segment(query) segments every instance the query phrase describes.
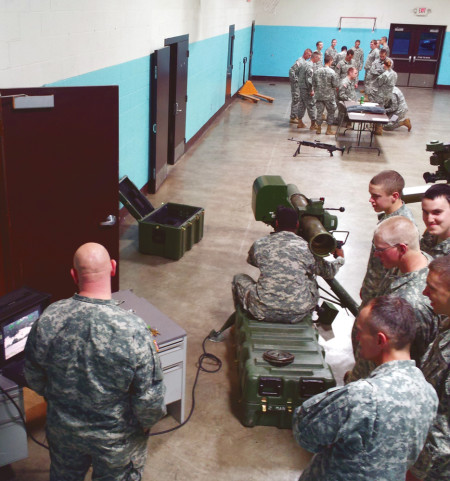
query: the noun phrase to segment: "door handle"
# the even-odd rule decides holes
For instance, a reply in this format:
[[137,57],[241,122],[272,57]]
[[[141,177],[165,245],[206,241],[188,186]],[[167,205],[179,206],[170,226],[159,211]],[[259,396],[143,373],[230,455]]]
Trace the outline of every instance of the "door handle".
[[100,223],[100,226],[108,227],[109,226],[113,226],[117,223],[116,222],[117,219],[115,215],[108,215],[108,216],[105,221]]
[[412,57],[410,55],[409,58],[409,62],[411,62]]
[[413,56],[413,64],[416,60],[416,56]]
[[178,108],[179,105],[177,101],[174,106],[174,115],[176,115],[180,112],[183,112],[181,111],[183,110]]

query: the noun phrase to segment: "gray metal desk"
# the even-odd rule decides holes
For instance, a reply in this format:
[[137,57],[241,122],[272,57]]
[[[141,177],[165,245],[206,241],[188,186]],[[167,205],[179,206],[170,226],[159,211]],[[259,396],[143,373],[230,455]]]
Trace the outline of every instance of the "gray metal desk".
[[185,405],[186,349],[187,351],[187,340],[186,331],[179,326],[172,320],[143,298],[138,297],[130,290],[122,290],[112,294],[113,299],[120,301],[120,307],[126,310],[133,312],[144,320],[148,326],[157,330],[159,334],[154,336],[159,348],[159,355],[163,371],[166,390],[165,400],[168,411],[176,419],[181,423],[184,421]]

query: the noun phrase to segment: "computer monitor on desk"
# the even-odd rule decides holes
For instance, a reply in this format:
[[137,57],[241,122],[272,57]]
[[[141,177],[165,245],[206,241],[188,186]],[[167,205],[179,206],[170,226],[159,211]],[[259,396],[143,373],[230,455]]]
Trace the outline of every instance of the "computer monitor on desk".
[[39,318],[42,313],[49,303],[50,295],[41,293],[32,289],[24,287],[8,294],[0,298],[0,370],[2,375],[21,385],[25,385],[25,380],[23,375],[24,361],[24,351],[28,336],[32,326]]

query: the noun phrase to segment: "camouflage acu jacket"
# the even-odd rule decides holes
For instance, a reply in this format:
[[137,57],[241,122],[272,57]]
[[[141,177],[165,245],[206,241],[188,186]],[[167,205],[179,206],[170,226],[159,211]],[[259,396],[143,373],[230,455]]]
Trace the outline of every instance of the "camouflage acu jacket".
[[405,479],[406,471],[418,457],[436,413],[438,403],[435,391],[412,361],[391,361],[376,368],[367,379],[357,381],[340,388],[333,388],[306,401],[295,411],[293,419],[293,431],[295,440],[304,448],[316,454],[301,476],[300,481],[399,481]]
[[442,323],[440,333],[425,355],[422,362],[422,370],[426,379],[436,390],[439,400],[439,405],[436,418],[430,430],[424,447],[417,461],[411,469],[412,474],[419,478],[428,481],[438,481],[450,479],[450,319],[446,318]]
[[329,67],[325,66],[318,69],[314,74],[313,80],[314,98],[319,101],[323,101],[333,99],[335,99],[336,91],[337,86],[338,88],[338,78],[333,70]]
[[420,244],[421,250],[427,253],[433,257],[433,258],[446,256],[446,255],[450,254],[450,237],[441,242],[437,244],[437,236],[431,235],[426,231],[421,239]]
[[[416,335],[411,347],[411,356],[419,364],[422,357],[430,345],[437,336],[439,327],[439,318],[431,308],[430,299],[423,294],[426,285],[426,281],[428,273],[428,266],[420,270],[402,274],[397,268],[389,269],[381,284],[376,296],[389,295],[393,295],[401,297],[410,303],[414,309],[416,321]],[[428,254],[424,254],[430,263],[432,259]]]
[[247,262],[260,270],[260,275],[256,284],[256,288],[249,300],[249,304],[265,306],[273,310],[286,311],[293,315],[307,313],[317,305],[318,297],[318,290],[315,275],[320,275],[325,278],[333,278],[344,261],[341,257],[330,263],[321,258],[317,258],[312,254],[306,241],[292,232],[282,231],[264,237],[256,241],[249,251]]
[[90,441],[121,440],[134,433],[150,427],[165,414],[163,377],[159,359],[155,349],[152,336],[143,320],[131,313],[121,309],[114,300],[93,299],[76,294],[71,298],[59,301],[49,306],[31,329],[25,351],[26,361],[25,376],[30,387],[45,398],[48,402],[47,425],[50,429]]
[[[368,262],[366,274],[363,281],[361,292],[362,305],[366,304],[371,299],[375,297],[380,285],[380,283],[386,274],[387,270],[383,265],[380,259],[374,256],[374,247],[372,246]],[[396,216],[403,216],[415,223],[414,217],[410,209],[404,204],[396,211],[390,214],[383,213],[378,215],[378,224],[388,218]]]

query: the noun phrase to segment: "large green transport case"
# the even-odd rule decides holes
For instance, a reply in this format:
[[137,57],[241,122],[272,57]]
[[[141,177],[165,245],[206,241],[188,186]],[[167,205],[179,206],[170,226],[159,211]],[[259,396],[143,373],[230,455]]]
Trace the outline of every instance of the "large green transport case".
[[[291,428],[293,411],[310,397],[336,385],[334,377],[329,367],[324,360],[323,348],[318,344],[318,335],[310,319],[294,324],[270,323],[250,320],[242,309],[238,308],[236,312],[235,333],[240,391],[240,417],[243,425],[249,427],[257,425],[274,426],[281,428]],[[273,365],[263,358],[264,353],[271,350],[287,352],[295,356],[293,362],[284,366]]]
[[174,203],[167,203],[156,209],[131,181],[128,177],[124,176],[119,182],[120,200],[132,215],[137,219],[139,227],[139,251],[144,254],[150,254],[176,260],[180,259],[186,251],[191,249],[193,245],[202,239],[204,226],[204,208]]

